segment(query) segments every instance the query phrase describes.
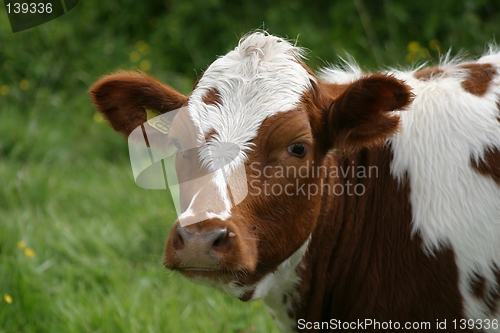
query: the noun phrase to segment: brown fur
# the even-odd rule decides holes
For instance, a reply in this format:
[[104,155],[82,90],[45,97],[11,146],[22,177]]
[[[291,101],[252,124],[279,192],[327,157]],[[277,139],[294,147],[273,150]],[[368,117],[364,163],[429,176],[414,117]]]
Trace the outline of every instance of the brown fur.
[[495,270],[494,270],[496,281],[496,286],[493,287],[490,291],[487,304],[490,311],[492,315],[495,315],[499,313],[500,309],[500,267],[495,266]]
[[332,133],[331,140],[334,147],[350,150],[381,144],[387,137],[395,133],[399,125],[399,117],[388,115],[388,111],[405,109],[412,100],[413,96],[409,87],[392,77],[378,74],[355,81],[333,104],[328,114],[328,118],[326,122],[329,126],[328,130]]
[[[453,251],[446,247],[431,257],[423,253],[420,236],[411,234],[410,188],[406,179],[399,183],[390,175],[391,149],[383,144],[384,139],[398,131],[399,117],[388,112],[406,108],[414,97],[407,85],[390,76],[376,74],[361,79],[348,86],[313,83],[313,89],[305,93],[297,108],[265,119],[252,143],[258,148],[248,151],[246,169],[250,192],[243,202],[231,210],[231,217],[226,220],[210,219],[184,227],[191,233],[201,234],[224,228],[235,235],[198,265],[212,270],[185,270],[182,261],[183,244],[175,231],[179,223],[175,223],[165,248],[165,265],[189,277],[203,277],[224,283],[236,279],[236,285],[246,286],[256,283],[289,257],[313,234],[304,259],[305,268],[301,270],[300,301],[289,295],[293,309],[287,312],[290,317],[316,321],[335,319],[346,321],[368,318],[384,321],[429,321],[461,319],[464,315],[458,286],[458,274]],[[165,112],[186,103],[186,98],[144,75],[121,73],[101,80],[91,89],[95,105],[106,115],[115,129],[127,134],[137,124],[145,121],[143,106]],[[295,191],[302,185],[342,185],[346,189],[349,183],[363,185],[366,192],[361,195],[314,194],[309,197],[299,192],[295,195],[264,195],[266,182],[269,190],[274,184]],[[364,178],[351,175],[332,177],[323,173],[312,175],[311,169],[320,165],[334,167],[377,166],[377,177]],[[279,176],[280,167],[307,168],[308,177]],[[306,147],[305,156],[296,156],[287,151],[287,147],[298,142]],[[240,297],[243,302],[252,298],[253,289]],[[178,157],[182,159],[197,158],[193,155]],[[188,166],[181,171],[190,173]]]
[[[368,149],[364,149],[358,153],[342,159],[335,155],[328,156],[326,163],[333,165],[354,166],[378,166],[379,178],[357,179],[350,176],[346,178],[330,179],[332,183],[346,183],[363,184],[367,190],[364,196],[348,196],[324,198],[323,208],[305,259],[305,268],[301,270],[301,302],[296,304],[295,315],[308,321],[324,321],[333,318],[345,321],[354,321],[367,318],[383,321],[430,321],[433,325],[438,318],[451,320],[464,317],[458,286],[458,273],[453,251],[446,247],[434,256],[428,256],[422,250],[419,234],[411,236],[411,207],[409,203],[410,187],[405,179],[400,185],[390,174],[391,149],[387,146]],[[434,326],[431,332],[439,332]]]
[[212,139],[219,134],[217,132],[215,129],[212,129],[206,133],[205,137],[205,141],[207,142]]
[[470,282],[470,289],[472,294],[478,299],[483,300],[486,298],[487,290],[487,286],[485,277],[476,272],[473,273],[475,274],[471,277]]
[[498,100],[497,103],[497,108],[499,112],[497,119],[500,124],[500,100]]
[[179,93],[169,86],[163,84],[142,73],[127,71],[118,71],[120,72],[103,77],[92,86],[89,91],[93,104],[103,115],[109,122],[115,130],[122,133],[127,137],[134,129],[142,124],[146,121],[146,112],[144,108],[152,109],[160,113],[163,113],[177,109],[184,105],[187,101],[187,97]]
[[221,97],[219,91],[215,88],[210,88],[202,98],[202,100],[205,104],[212,105],[222,105],[222,102]]
[[491,82],[494,76],[498,74],[496,68],[490,64],[482,64],[476,63],[472,64],[464,64],[459,67],[468,70],[468,76],[461,84],[463,89],[467,91],[472,94],[479,96],[483,96],[488,90]]
[[431,68],[426,68],[418,71],[414,73],[414,77],[420,80],[424,81],[428,81],[434,79],[434,78],[442,76],[443,72],[439,67],[429,67]]
[[488,284],[486,278],[482,275],[476,272],[474,274],[470,281],[471,291],[474,296],[479,300],[485,303],[489,311],[489,314],[494,315],[500,310],[500,270],[498,267],[494,266],[495,284]]
[[478,161],[471,157],[471,164],[474,169],[482,175],[486,177],[490,177],[500,186],[500,147],[492,147],[484,151],[484,157]]

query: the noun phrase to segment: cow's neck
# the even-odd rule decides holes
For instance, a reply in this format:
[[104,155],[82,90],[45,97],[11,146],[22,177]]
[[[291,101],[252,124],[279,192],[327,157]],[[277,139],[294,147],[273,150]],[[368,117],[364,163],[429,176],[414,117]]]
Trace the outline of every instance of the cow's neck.
[[294,309],[298,304],[299,298],[298,285],[300,285],[299,268],[302,264],[302,261],[310,242],[309,238],[295,253],[282,263],[278,267],[275,271],[266,275],[256,286],[252,299],[262,299],[266,307],[279,329],[283,332],[292,332],[296,324],[294,316]]
[[[411,309],[410,305],[396,302],[411,299],[413,303],[437,304],[441,306],[418,309],[419,313],[407,313],[405,315],[426,318],[436,313],[442,318],[461,317],[462,307],[457,289],[458,275],[453,251],[446,248],[430,257],[422,249],[422,243],[418,234],[411,235],[412,212],[409,199],[410,189],[407,181],[394,179],[390,171],[392,152],[390,146],[362,151],[348,158],[326,158],[327,165],[335,166],[334,161],[341,160],[339,167],[376,166],[378,173],[365,178],[356,173],[347,173],[329,182],[362,184],[366,191],[361,195],[328,196],[323,198],[323,210],[300,268],[300,305],[295,308],[294,320],[319,321],[334,319],[346,321],[368,318],[381,320],[410,319],[393,317],[397,313],[406,313],[402,308]],[[421,293],[427,288],[430,293]],[[429,268],[423,272],[421,267]]]

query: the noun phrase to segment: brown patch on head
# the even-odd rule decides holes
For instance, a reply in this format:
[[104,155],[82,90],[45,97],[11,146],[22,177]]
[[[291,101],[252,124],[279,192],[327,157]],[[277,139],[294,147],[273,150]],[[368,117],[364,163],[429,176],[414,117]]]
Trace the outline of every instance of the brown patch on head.
[[500,186],[500,147],[491,147],[484,152],[484,157],[477,162],[474,157],[471,157],[471,164],[474,169],[482,175],[486,177],[490,177]]
[[218,133],[215,129],[212,128],[211,130],[206,133],[205,138],[205,142],[207,142],[211,139],[215,137]]
[[213,88],[208,89],[208,91],[203,95],[202,100],[205,104],[210,105],[222,105],[222,100],[219,91],[215,88],[211,87]]
[[428,81],[435,78],[440,77],[441,77],[444,72],[438,67],[429,67],[431,68],[426,68],[415,72],[413,76],[417,79],[423,81]]
[[[262,274],[274,271],[277,266],[293,254],[307,239],[313,230],[321,201],[315,199],[316,195],[312,195],[308,198],[306,193],[296,189],[305,186],[309,183],[319,183],[319,179],[312,177],[311,168],[321,162],[315,156],[316,144],[312,134],[308,110],[301,104],[297,109],[279,113],[265,119],[259,128],[257,136],[252,140],[252,150],[248,151],[247,177],[249,184],[249,193],[245,200],[236,207],[232,216],[251,228],[256,225],[258,227],[252,231],[259,240],[259,259],[258,270],[262,270]],[[304,154],[298,156],[290,152],[288,146],[299,144],[305,147]],[[307,168],[309,176],[300,177],[296,172]],[[286,195],[283,191],[279,193],[276,189],[285,189],[294,195]],[[287,241],[278,241],[279,235],[287,235]]]
[[498,74],[496,68],[490,64],[484,64],[475,63],[471,64],[464,64],[459,67],[468,70],[468,75],[466,79],[461,83],[463,89],[470,93],[478,96],[482,96],[488,91],[490,83],[494,76]]

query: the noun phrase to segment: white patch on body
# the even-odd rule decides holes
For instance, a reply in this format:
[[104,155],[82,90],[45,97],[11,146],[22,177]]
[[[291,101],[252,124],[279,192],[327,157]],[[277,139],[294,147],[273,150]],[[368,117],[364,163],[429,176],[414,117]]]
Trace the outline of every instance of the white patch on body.
[[[410,197],[413,215],[413,232],[421,234],[426,252],[430,255],[442,246],[451,246],[455,253],[459,272],[459,287],[464,300],[465,316],[471,318],[485,318],[489,312],[484,302],[471,295],[470,279],[475,271],[485,277],[490,289],[496,285],[493,264],[500,268],[500,187],[490,178],[479,174],[471,165],[471,156],[478,160],[483,157],[485,148],[500,147],[500,125],[498,121],[499,112],[497,104],[500,97],[500,52],[490,54],[478,61],[496,64],[498,73],[490,84],[489,90],[482,96],[473,95],[462,88],[461,84],[469,72],[458,67],[456,63],[442,64],[438,67],[445,73],[425,82],[414,78],[412,72],[394,72],[390,73],[411,86],[416,97],[408,110],[397,112],[401,118],[402,126],[400,133],[390,139],[394,155],[391,171],[394,176],[401,179],[407,174],[409,178],[411,189]],[[489,319],[500,319],[500,313],[497,314]],[[500,332],[498,328],[487,332]]]
[[[474,299],[470,290],[470,277],[476,272],[484,277],[490,289],[496,286],[492,266],[500,267],[500,187],[491,179],[481,175],[472,168],[470,158],[480,159],[488,147],[500,147],[500,129],[497,104],[500,94],[500,75],[495,76],[485,96],[476,96],[464,90],[461,85],[469,71],[459,68],[456,61],[440,63],[443,74],[426,81],[416,79],[413,75],[415,71],[392,71],[388,72],[412,87],[415,99],[406,111],[395,111],[401,118],[401,131],[388,141],[392,146],[394,158],[391,167],[392,176],[401,179],[408,174],[411,190],[411,202],[413,217],[413,232],[422,235],[424,250],[430,255],[444,246],[451,246],[455,253],[460,277],[460,290],[464,299],[465,317],[487,319],[487,306],[481,301]],[[302,50],[281,39],[256,32],[243,39],[236,49],[215,61],[206,71],[188,101],[190,117],[204,135],[215,129],[213,141],[235,143],[239,148],[238,154],[229,164],[229,170],[235,170],[246,161],[246,151],[252,148],[250,142],[257,134],[259,128],[265,119],[280,112],[285,112],[295,108],[304,92],[311,88],[311,80],[315,80],[298,61],[302,56]],[[298,296],[293,292],[299,281],[296,270],[307,248],[307,242],[279,267],[276,272],[268,274],[257,285],[240,287],[234,283],[218,286],[236,298],[254,289],[252,300],[261,298],[275,319],[278,326],[284,332],[291,331],[297,323],[286,314],[290,305],[282,305],[283,294],[288,294],[290,299]],[[357,65],[348,64],[341,67],[322,70],[321,78],[329,83],[348,84],[360,78],[364,75]],[[212,88],[218,89],[222,103],[214,105],[203,104],[202,97]],[[493,50],[477,62],[500,65],[500,52]],[[209,148],[200,150],[200,159],[209,161]],[[221,180],[215,177],[220,193],[227,191]],[[221,194],[226,202],[229,196]],[[495,319],[500,319],[498,312]]]

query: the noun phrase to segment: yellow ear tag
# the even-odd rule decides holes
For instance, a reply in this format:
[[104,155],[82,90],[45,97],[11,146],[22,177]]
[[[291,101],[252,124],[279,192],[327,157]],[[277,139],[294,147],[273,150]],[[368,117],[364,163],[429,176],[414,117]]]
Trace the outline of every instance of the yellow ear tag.
[[147,117],[147,121],[150,126],[154,128],[160,132],[164,134],[168,134],[170,130],[170,124],[166,121],[160,117],[161,113],[155,110],[144,108],[146,112]]

